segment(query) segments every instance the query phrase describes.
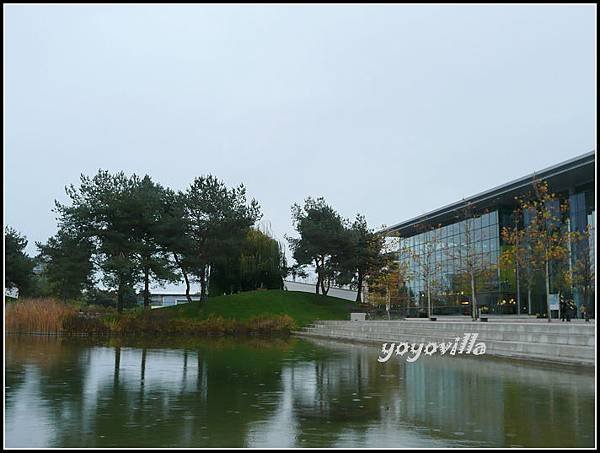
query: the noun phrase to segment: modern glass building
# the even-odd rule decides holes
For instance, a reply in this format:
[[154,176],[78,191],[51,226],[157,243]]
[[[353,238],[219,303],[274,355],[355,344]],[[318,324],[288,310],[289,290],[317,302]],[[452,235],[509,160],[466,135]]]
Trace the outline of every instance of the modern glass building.
[[[589,226],[591,233],[588,239],[570,244],[569,265],[575,268],[585,262],[592,268],[587,271],[594,273],[595,241],[595,151],[593,151],[428,213],[394,225],[384,231],[390,236],[400,237],[401,251],[399,258],[408,268],[408,277],[404,293],[406,305],[417,311],[426,307],[428,286],[435,314],[469,314],[471,304],[471,283],[469,266],[477,268],[476,289],[477,306],[484,312],[499,314],[515,314],[520,304],[522,314],[546,313],[546,294],[544,277],[533,272],[527,282],[516,267],[512,269],[500,265],[500,257],[505,245],[501,234],[502,228],[528,224],[527,216],[515,217],[516,198],[532,191],[534,178],[547,182],[550,190],[558,195],[562,202],[569,202],[564,223],[569,230],[583,232]],[[595,280],[586,291],[574,283],[566,297],[572,298],[579,309],[586,299],[591,312],[595,312]],[[551,295],[556,292],[551,274]]]

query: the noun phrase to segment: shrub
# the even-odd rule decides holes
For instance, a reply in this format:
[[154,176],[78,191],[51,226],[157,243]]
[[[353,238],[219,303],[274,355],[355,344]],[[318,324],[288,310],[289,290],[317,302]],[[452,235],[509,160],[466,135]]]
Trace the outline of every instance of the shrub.
[[260,316],[254,317],[245,322],[245,326],[249,332],[261,334],[282,333],[288,333],[296,327],[294,319],[287,315],[280,316]]
[[85,305],[80,308],[80,312],[84,313],[87,316],[95,316],[112,315],[117,313],[117,309],[111,306],[95,305]]
[[62,330],[62,334],[73,335],[77,335],[81,334],[90,335],[108,335],[110,332],[110,327],[99,319],[92,317],[87,317],[76,313],[68,315],[63,319]]

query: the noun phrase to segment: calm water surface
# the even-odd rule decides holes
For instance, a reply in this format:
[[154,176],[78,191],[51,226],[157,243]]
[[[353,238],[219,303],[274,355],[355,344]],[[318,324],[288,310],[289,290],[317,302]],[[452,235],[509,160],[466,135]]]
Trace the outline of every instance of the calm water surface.
[[504,446],[567,447],[594,446],[594,372],[564,368],[536,366],[487,358],[427,357],[410,364],[393,358],[384,365],[377,362],[378,348],[313,340],[205,340],[166,346],[156,343],[121,343],[112,341],[99,344],[84,340],[10,336],[6,338],[5,404],[5,441],[7,447],[449,447],[500,447]]

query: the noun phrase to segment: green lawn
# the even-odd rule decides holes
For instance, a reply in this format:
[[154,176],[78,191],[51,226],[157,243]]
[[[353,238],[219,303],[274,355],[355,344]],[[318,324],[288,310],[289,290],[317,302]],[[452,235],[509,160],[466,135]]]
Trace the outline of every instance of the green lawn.
[[303,292],[276,290],[259,290],[209,298],[207,302],[201,304],[196,302],[160,309],[171,314],[176,318],[195,319],[205,319],[211,315],[218,316],[228,319],[244,320],[261,315],[288,315],[294,319],[299,328],[318,320],[349,320],[349,313],[354,303],[348,300],[328,296],[324,296]]

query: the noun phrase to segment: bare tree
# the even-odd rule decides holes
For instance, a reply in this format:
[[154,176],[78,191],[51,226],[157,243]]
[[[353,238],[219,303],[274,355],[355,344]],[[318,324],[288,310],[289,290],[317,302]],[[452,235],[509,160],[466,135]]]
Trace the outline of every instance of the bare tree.
[[441,262],[440,258],[443,247],[438,226],[424,231],[424,241],[413,249],[411,254],[412,259],[415,264],[415,277],[422,280],[427,298],[427,312],[429,318],[433,315],[432,294],[439,284],[439,275],[441,271]]
[[515,220],[514,225],[510,227],[503,227],[501,231],[501,236],[505,245],[500,257],[500,264],[502,268],[508,271],[515,271],[518,313],[521,313],[520,286],[521,282],[527,286],[527,296],[528,314],[532,315],[532,291],[539,271],[538,266],[540,260],[534,256],[535,250],[531,245],[531,240],[529,236],[529,230],[526,228],[520,228],[518,220],[523,218],[523,212],[519,207],[513,211],[513,216]]
[[459,227],[459,239],[457,244],[447,244],[445,251],[447,256],[454,259],[457,264],[455,271],[459,274],[466,276],[471,296],[471,316],[473,320],[479,319],[479,310],[477,298],[477,291],[485,285],[491,275],[492,270],[491,265],[479,248],[479,243],[481,239],[478,235],[478,229],[475,223],[479,216],[476,212],[475,206],[472,202],[466,201],[456,217]]
[[592,240],[593,242],[593,230],[589,224],[583,232],[575,232],[572,236],[572,241],[571,250],[575,249],[572,269],[572,283],[575,288],[579,288],[582,292],[584,302],[588,311],[591,307],[590,297],[595,285],[595,269],[593,259]]

